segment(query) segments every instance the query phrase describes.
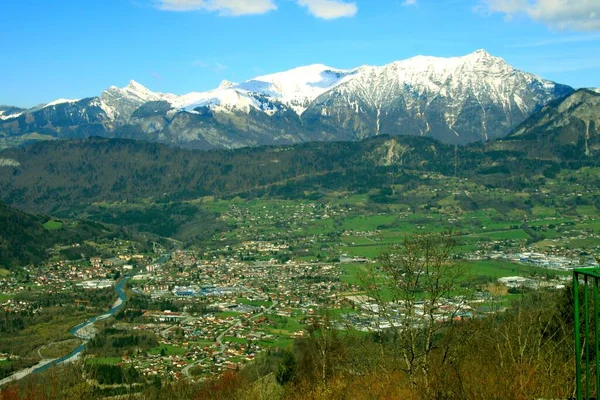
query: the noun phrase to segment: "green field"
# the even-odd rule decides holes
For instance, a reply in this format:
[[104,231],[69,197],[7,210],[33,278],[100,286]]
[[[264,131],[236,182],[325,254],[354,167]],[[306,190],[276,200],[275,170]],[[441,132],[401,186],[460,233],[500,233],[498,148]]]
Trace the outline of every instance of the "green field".
[[269,332],[276,334],[283,334],[287,335],[304,329],[305,325],[301,324],[296,318],[290,317],[271,316],[269,317],[271,321],[270,325]]
[[236,303],[250,305],[255,307],[259,307],[263,306],[264,307],[269,307],[273,304],[272,303],[271,301],[252,301],[246,298],[244,298],[240,297],[236,299]]
[[514,276],[518,275],[522,276],[543,275],[548,273],[553,274],[557,274],[564,275],[569,273],[567,272],[550,270],[548,269],[520,264],[512,263],[508,261],[496,260],[480,260],[482,261],[467,262],[465,265],[469,274],[475,276],[484,276],[494,278],[496,279],[501,277]]
[[209,346],[214,346],[216,342],[211,340],[196,340],[198,341],[189,342],[190,346],[198,346],[202,347]]
[[243,343],[244,344],[248,343],[248,339],[247,339],[244,337],[238,337],[228,336],[224,336],[222,339],[223,342],[239,343]]
[[51,136],[37,133],[30,133],[25,135],[12,137],[11,136],[7,137],[0,137],[0,150],[11,147],[17,147],[27,142],[49,140],[56,140],[56,138]]
[[340,278],[341,281],[352,285],[360,285],[360,274],[367,272],[367,266],[364,264],[341,264],[341,269],[342,267],[343,274]]
[[159,355],[164,350],[165,355],[169,356],[170,355],[181,355],[185,354],[186,350],[180,347],[164,344],[160,344],[159,346],[154,348],[149,351],[150,354],[155,355]]
[[578,215],[587,216],[597,216],[598,214],[598,210],[595,206],[591,205],[585,205],[587,206],[579,205],[581,206],[577,206],[577,213]]
[[342,237],[342,242],[352,246],[357,245],[370,245],[377,242],[375,240],[369,237],[355,236],[346,236]]
[[340,308],[338,309],[329,309],[328,308],[327,313],[333,317],[336,318],[344,314],[352,314],[357,313],[357,310],[350,308]]
[[568,243],[571,248],[583,248],[587,249],[592,248],[598,248],[600,245],[600,239],[594,238],[585,238],[581,239],[571,239],[567,241],[564,243]]
[[64,224],[63,223],[63,222],[55,220],[50,220],[43,224],[43,225],[46,229],[51,230],[57,230],[62,228]]
[[529,239],[529,235],[521,229],[515,229],[517,230],[495,231],[497,232],[483,233],[478,234],[475,236],[481,237],[485,237],[496,240],[522,240]]
[[379,257],[387,248],[387,246],[375,245],[368,245],[364,246],[353,246],[347,248],[347,253],[352,256],[363,257],[367,258],[372,259]]
[[[565,275],[569,272],[551,270],[543,268],[521,264],[500,260],[482,260],[480,261],[464,262],[465,270],[465,279],[470,279],[479,276],[495,279],[510,276],[521,276],[544,275],[548,274],[553,275]],[[361,285],[360,274],[368,271],[369,266],[364,264],[340,264],[343,273],[340,278],[341,282],[359,286]]]
[[8,300],[13,298],[15,296],[11,295],[5,294],[0,293],[0,303],[2,303]]
[[351,218],[345,220],[343,225],[345,229],[357,231],[372,231],[377,230],[380,226],[392,224],[393,222],[397,220],[397,217],[393,215],[372,215],[370,216],[359,216]]
[[600,232],[600,221],[594,221],[592,222],[588,222],[580,224],[577,225],[578,228],[583,229],[588,229],[593,230],[597,232]]

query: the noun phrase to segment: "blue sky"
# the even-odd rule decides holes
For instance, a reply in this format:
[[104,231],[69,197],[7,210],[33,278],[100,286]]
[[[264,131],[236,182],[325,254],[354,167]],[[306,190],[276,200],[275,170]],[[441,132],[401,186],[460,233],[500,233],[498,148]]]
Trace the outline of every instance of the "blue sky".
[[482,48],[519,68],[546,78],[577,87],[600,87],[600,0],[51,0],[3,0],[0,16],[0,103],[27,107],[61,98],[82,98],[99,94],[110,85],[124,86],[132,78],[153,90],[178,94],[213,89],[223,80],[241,81],[260,75],[315,63],[321,63],[340,68],[351,68],[366,64],[379,65],[421,54],[439,56],[463,55]]

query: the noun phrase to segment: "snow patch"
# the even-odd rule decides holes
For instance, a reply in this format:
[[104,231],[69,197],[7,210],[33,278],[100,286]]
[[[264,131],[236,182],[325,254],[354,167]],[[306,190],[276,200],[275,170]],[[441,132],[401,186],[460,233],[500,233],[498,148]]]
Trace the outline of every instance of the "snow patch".
[[237,83],[226,80],[223,80],[219,86],[219,89],[224,89],[233,87],[237,85]]
[[8,115],[3,115],[1,111],[0,113],[0,120],[6,120],[16,118],[23,114],[22,113],[22,112],[10,114]]
[[45,104],[43,108],[68,103],[74,103],[80,101],[80,99],[58,99],[46,104]]
[[99,99],[94,99],[90,104],[90,106],[94,107],[98,107],[102,109],[105,113],[109,119],[115,119],[115,118],[117,114],[114,108],[109,105],[104,101],[102,99],[98,98]]
[[0,167],[19,167],[21,164],[17,161],[13,159],[4,158],[0,158]]
[[296,68],[288,71],[262,76],[240,83],[235,83],[228,81],[223,81],[217,89],[205,92],[194,92],[180,96],[170,95],[162,95],[164,100],[168,101],[176,108],[188,111],[201,106],[218,107],[222,110],[229,111],[236,109],[247,113],[252,109],[260,110],[272,115],[278,110],[277,102],[289,107],[297,113],[302,114],[314,99],[341,83],[348,76],[354,74],[356,70],[341,70],[318,64],[309,66]]
[[236,88],[250,94],[256,94],[264,96],[271,101],[276,101],[286,105],[293,109],[299,115],[303,113],[311,102],[324,93],[340,84],[346,77],[355,73],[355,70],[345,70],[337,69],[321,64],[315,64],[307,66],[300,67],[287,71],[268,75],[260,76],[237,85]]
[[246,93],[231,88],[221,88],[207,92],[195,92],[180,96],[175,99],[170,100],[170,103],[176,108],[188,111],[193,110],[198,107],[209,106],[220,107],[227,112],[235,108],[248,113],[251,108],[260,109],[259,104]]

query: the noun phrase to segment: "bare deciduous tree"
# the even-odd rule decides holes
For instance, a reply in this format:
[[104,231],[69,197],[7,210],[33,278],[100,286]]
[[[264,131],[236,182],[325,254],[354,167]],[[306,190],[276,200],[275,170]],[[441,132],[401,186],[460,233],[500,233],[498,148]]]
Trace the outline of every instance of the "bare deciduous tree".
[[[413,385],[422,377],[427,388],[429,361],[430,355],[441,344],[436,339],[441,330],[447,328],[449,324],[465,315],[469,308],[465,301],[468,291],[459,285],[466,279],[465,268],[453,259],[454,237],[449,233],[418,236],[405,240],[402,246],[391,248],[380,257],[378,265],[361,278],[368,295],[361,307],[372,314],[373,321],[372,328],[375,333],[392,341],[392,345],[382,342],[380,358],[384,364],[392,363],[394,368],[399,368],[408,374]],[[442,344],[447,347],[453,345],[446,342]]]

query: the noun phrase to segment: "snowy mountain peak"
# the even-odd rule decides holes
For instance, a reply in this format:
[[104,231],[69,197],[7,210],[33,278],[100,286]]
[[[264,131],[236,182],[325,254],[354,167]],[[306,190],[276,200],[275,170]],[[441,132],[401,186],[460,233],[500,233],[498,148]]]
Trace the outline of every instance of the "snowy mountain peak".
[[134,80],[131,80],[127,86],[121,88],[114,86],[109,87],[100,97],[101,100],[99,105],[110,119],[128,119],[137,108],[148,102],[155,101],[172,101],[178,97],[171,94],[165,94],[152,91]]
[[160,97],[158,93],[155,93],[151,91],[144,86],[137,82],[133,80],[131,80],[126,87],[122,88],[121,90],[128,94],[134,95],[139,97],[142,99],[149,99],[153,98]]
[[479,49],[470,54],[466,57],[472,56],[485,58],[490,57],[494,57],[484,49]]
[[[152,91],[134,80],[123,87],[111,86],[98,97],[85,99],[66,107],[46,108],[42,119],[34,118],[30,124],[31,133],[56,123],[64,123],[66,113],[71,127],[100,122],[109,133],[130,125],[157,138],[175,143],[205,139],[214,146],[236,147],[234,146],[318,140],[358,139],[381,134],[409,134],[430,136],[449,143],[464,143],[504,136],[533,112],[556,98],[572,93],[573,89],[515,69],[503,60],[482,49],[463,56],[446,58],[421,55],[381,66],[364,66],[352,69],[337,69],[324,64],[307,65],[276,73],[264,75],[239,83],[225,80],[214,90],[177,95]],[[12,120],[22,112],[33,113],[42,110],[41,106],[28,110],[0,108],[0,121]],[[75,101],[61,99],[48,104],[53,105]],[[16,123],[14,129],[24,130]],[[241,119],[239,113],[248,114]]]
[[[439,91],[441,83],[449,80],[458,81],[479,79],[486,72],[505,73],[513,69],[501,59],[490,55],[487,51],[481,49],[465,56],[446,58],[421,55],[379,67],[366,66],[348,70],[335,68],[319,63],[294,68],[286,71],[260,76],[241,83],[236,83],[226,80],[222,81],[218,88],[205,92],[194,92],[180,96],[153,92],[134,80],[122,88],[111,87],[102,97],[109,105],[117,101],[127,101],[130,107],[150,101],[167,101],[175,108],[191,111],[200,106],[219,107],[225,110],[239,110],[245,112],[254,109],[272,113],[274,104],[279,103],[291,108],[299,115],[303,114],[313,101],[341,85],[351,88],[368,78],[377,76],[379,81],[378,85],[388,86],[392,83],[412,86],[418,88],[416,92],[431,91]],[[382,98],[375,96],[372,101],[381,102]]]
[[25,110],[20,109],[15,107],[7,106],[0,106],[0,120],[4,120],[16,118],[20,116]]
[[337,75],[349,73],[351,71],[333,68],[323,64],[313,64],[311,65],[298,67],[282,72],[261,76],[254,78],[250,82],[254,81],[271,82],[281,81],[285,79],[300,83],[317,83],[322,80],[328,75]]
[[237,88],[246,92],[264,95],[289,106],[300,115],[305,110],[308,104],[322,94],[340,84],[346,76],[351,75],[353,71],[337,69],[321,64],[315,64],[306,66],[299,67],[286,71],[257,77],[236,86]]
[[512,68],[504,59],[492,55],[486,51],[481,49],[474,52],[463,57],[462,58],[465,63],[482,64],[495,64],[505,66]]
[[147,90],[145,86],[140,83],[135,81],[132,78],[127,85],[127,88],[134,90]]
[[506,69],[513,69],[501,58],[493,56],[486,51],[481,49],[461,57],[451,57],[447,58],[421,55],[395,62],[382,67],[370,67],[374,69],[389,68],[408,71],[412,74],[422,74],[427,73],[432,74],[449,74],[456,70],[473,69],[481,69],[483,65],[487,68],[490,64],[499,68]]
[[151,91],[147,88],[135,80],[131,80],[128,85],[122,88],[112,86],[102,94],[102,98],[106,99],[110,98],[114,100],[119,99],[142,104],[149,101],[168,101],[177,98],[177,96],[170,94],[165,94]]
[[386,133],[390,134],[407,130],[414,134],[427,135],[433,132],[441,137],[451,137],[459,143],[502,136],[537,108],[562,94],[568,94],[572,89],[515,69],[502,59],[491,55],[484,50],[478,50],[462,57],[441,58],[421,55],[379,67],[362,67],[353,75],[315,100],[307,111],[309,118],[320,118],[326,121],[335,121],[335,125],[342,125],[355,118],[363,118],[363,125],[358,128],[364,136]]
[[222,80],[218,88],[220,89],[224,89],[234,87],[239,84],[228,80]]
[[44,105],[44,108],[47,107],[53,106],[66,103],[75,103],[81,100],[79,99],[58,99]]

